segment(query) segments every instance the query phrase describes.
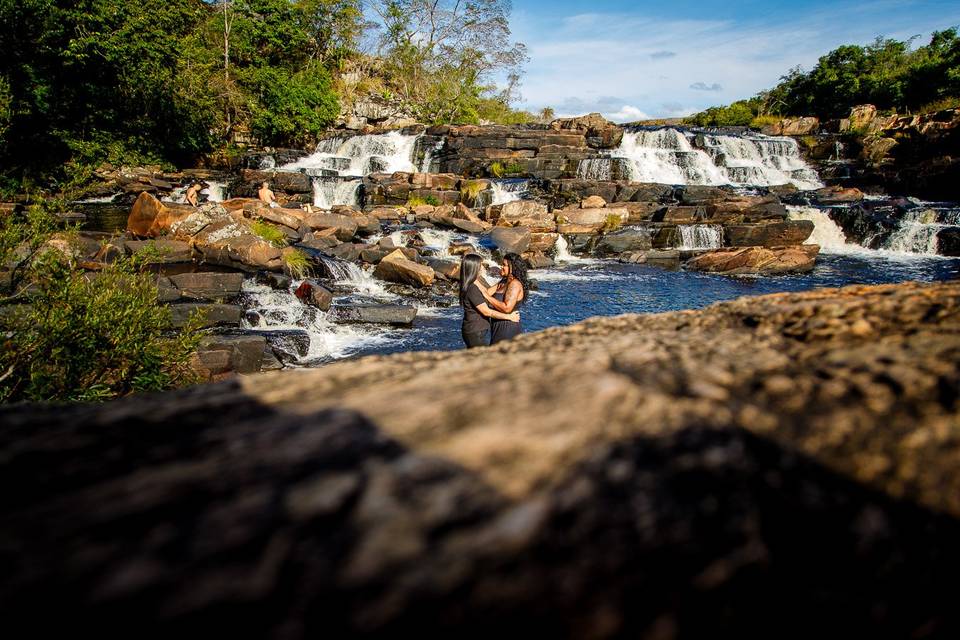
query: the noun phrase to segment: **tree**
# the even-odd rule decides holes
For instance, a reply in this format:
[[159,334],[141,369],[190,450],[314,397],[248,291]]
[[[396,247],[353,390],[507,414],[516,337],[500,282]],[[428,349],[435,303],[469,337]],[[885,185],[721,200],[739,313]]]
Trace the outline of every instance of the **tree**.
[[477,121],[480,99],[498,96],[494,76],[501,73],[509,79],[506,94],[499,93],[500,100],[510,103],[522,64],[527,60],[525,45],[512,41],[508,21],[511,6],[508,0],[373,0],[371,6],[379,18],[382,29],[380,53],[387,62],[392,83],[401,99],[412,108],[420,119],[429,122]]

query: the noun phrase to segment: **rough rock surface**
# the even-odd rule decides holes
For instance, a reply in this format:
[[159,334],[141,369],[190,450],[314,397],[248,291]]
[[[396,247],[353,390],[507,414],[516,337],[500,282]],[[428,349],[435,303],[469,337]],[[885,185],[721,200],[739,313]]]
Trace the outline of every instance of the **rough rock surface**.
[[686,264],[687,270],[734,275],[749,274],[774,275],[792,273],[803,273],[811,271],[815,265],[815,260],[821,248],[817,245],[802,245],[798,246],[764,247],[756,246],[725,248],[710,251],[689,260]]
[[862,287],[742,299],[691,312],[598,319],[533,334],[488,349],[366,358],[309,371],[279,372],[172,393],[91,406],[0,408],[0,479],[9,490],[0,494],[0,611],[9,629],[29,627],[35,636],[95,633],[100,638],[199,635],[298,638],[345,635],[476,637],[533,633],[572,638],[819,637],[958,637],[955,582],[960,566],[960,283]]

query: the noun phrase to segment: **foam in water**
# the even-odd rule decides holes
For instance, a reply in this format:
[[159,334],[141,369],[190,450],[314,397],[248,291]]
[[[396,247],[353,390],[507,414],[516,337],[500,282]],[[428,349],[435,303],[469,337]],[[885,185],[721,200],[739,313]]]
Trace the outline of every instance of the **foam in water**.
[[417,168],[413,161],[418,135],[406,135],[394,131],[386,134],[353,136],[346,138],[333,138],[320,142],[315,153],[279,168],[285,171],[298,171],[302,169],[324,169],[337,171],[337,175],[358,177],[377,172],[416,172]]
[[694,225],[679,225],[678,229],[681,241],[680,249],[701,250],[722,248],[723,242],[723,228],[719,225],[696,224]]
[[616,159],[622,159],[630,181],[672,184],[758,186],[768,186],[792,183],[802,189],[815,189],[823,186],[814,170],[809,167],[802,158],[797,144],[792,138],[763,136],[759,134],[747,134],[742,136],[703,134],[695,136],[673,128],[625,132],[620,146],[609,153],[608,157],[582,160],[578,166],[578,178],[595,180],[610,180],[613,176],[613,164]]
[[844,233],[839,225],[829,217],[827,211],[814,207],[787,206],[789,220],[806,220],[814,223],[814,231],[805,243],[820,245],[822,253],[843,253],[868,251],[863,247],[857,244],[848,242]]
[[437,257],[442,258],[450,257],[449,249],[451,244],[456,241],[463,239],[463,236],[452,231],[443,229],[422,229],[418,232],[426,247],[435,251]]
[[307,355],[298,360],[303,364],[322,359],[347,357],[361,348],[392,342],[389,332],[377,332],[373,329],[350,325],[339,325],[330,321],[327,314],[300,302],[290,291],[275,290],[247,279],[243,285],[243,291],[248,302],[247,308],[256,312],[254,324],[245,317],[242,327],[250,329],[288,330],[300,330],[308,333],[310,344]]

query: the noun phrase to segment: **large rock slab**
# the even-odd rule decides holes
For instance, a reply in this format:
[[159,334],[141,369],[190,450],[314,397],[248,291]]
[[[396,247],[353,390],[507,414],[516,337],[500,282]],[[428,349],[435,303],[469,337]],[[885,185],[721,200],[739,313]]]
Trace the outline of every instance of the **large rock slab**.
[[135,241],[131,240],[124,242],[125,251],[131,255],[139,254],[152,264],[171,264],[192,262],[195,256],[193,248],[188,242],[165,239],[155,239],[157,240]]
[[777,275],[791,273],[803,273],[811,271],[815,265],[815,259],[819,252],[819,245],[803,245],[786,247],[764,247],[754,246],[739,248],[729,248],[713,250],[693,258],[686,263],[687,270],[734,275],[752,274],[769,275]]
[[434,282],[435,272],[430,266],[417,263],[409,259],[402,250],[397,249],[380,260],[374,271],[375,277],[386,281],[412,285],[418,287],[429,286]]
[[138,237],[153,238],[169,234],[174,224],[196,213],[198,209],[188,205],[162,202],[148,192],[142,192],[135,201],[128,216],[127,231]]
[[416,317],[417,313],[417,307],[411,305],[395,304],[337,304],[331,308],[330,315],[335,322],[344,323],[379,324],[404,325],[411,325]]
[[243,274],[237,273],[200,272],[173,275],[169,276],[169,281],[180,291],[180,297],[201,300],[227,300],[235,298],[239,295],[244,278]]
[[788,220],[788,221],[741,225],[723,225],[725,243],[730,246],[764,246],[768,247],[788,245],[799,245],[806,241],[813,232],[815,224],[807,220]]
[[[40,638],[95,633],[99,638],[162,637],[198,633],[241,637],[398,636],[492,637],[530,628],[562,638],[706,637],[718,631],[741,638],[814,638],[825,629],[846,637],[950,636],[959,623],[953,585],[960,568],[960,441],[955,437],[960,411],[954,390],[960,385],[960,282],[824,290],[741,299],[698,311],[603,318],[521,337],[490,349],[366,358],[305,371],[276,372],[167,394],[82,406],[19,405],[0,409],[0,481],[18,490],[0,493],[0,610],[9,629],[27,628]],[[491,402],[489,390],[509,390],[511,402]]]
[[241,317],[241,309],[238,305],[207,303],[183,303],[179,304],[172,304],[168,307],[171,313],[171,327],[176,328],[183,328],[195,314],[200,317],[200,327],[228,326],[239,325]]
[[[200,345],[199,351],[202,355],[220,352],[226,356],[226,368],[221,370],[210,370],[212,374],[222,373],[227,370],[246,374],[259,372],[262,364],[266,341],[263,336],[255,335],[216,335],[203,338]],[[206,362],[220,362],[224,357],[205,355]]]
[[490,234],[490,239],[498,250],[503,254],[512,253],[521,254],[528,250],[531,242],[531,233],[529,228],[525,227],[517,227],[511,228],[497,227],[492,230]]

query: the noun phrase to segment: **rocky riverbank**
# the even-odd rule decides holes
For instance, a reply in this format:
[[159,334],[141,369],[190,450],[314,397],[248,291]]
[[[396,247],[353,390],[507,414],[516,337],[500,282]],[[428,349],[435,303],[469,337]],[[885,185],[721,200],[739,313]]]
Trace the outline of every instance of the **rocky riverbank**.
[[738,300],[701,311],[607,318],[524,336],[500,347],[464,352],[372,357],[310,371],[282,372],[104,405],[63,407],[17,406],[0,409],[0,475],[10,490],[0,498],[0,608],[10,629],[26,624],[37,634],[92,631],[103,637],[212,633],[297,638],[318,635],[427,633],[476,637],[537,629],[565,637],[699,637],[720,632],[745,637],[807,637],[828,627],[835,635],[883,637],[952,637],[960,627],[953,600],[960,530],[960,404],[960,285],[946,283],[852,288]]

